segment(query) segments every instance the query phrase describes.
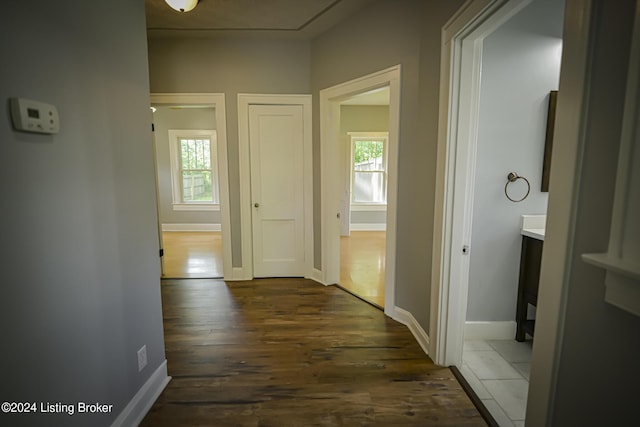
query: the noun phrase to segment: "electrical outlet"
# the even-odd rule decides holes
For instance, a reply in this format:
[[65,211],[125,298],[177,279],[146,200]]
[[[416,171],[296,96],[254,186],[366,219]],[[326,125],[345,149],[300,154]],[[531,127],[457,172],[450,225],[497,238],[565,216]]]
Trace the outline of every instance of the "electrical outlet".
[[144,345],[138,350],[137,354],[138,364],[138,368],[139,372],[142,371],[147,364],[147,358],[146,345]]

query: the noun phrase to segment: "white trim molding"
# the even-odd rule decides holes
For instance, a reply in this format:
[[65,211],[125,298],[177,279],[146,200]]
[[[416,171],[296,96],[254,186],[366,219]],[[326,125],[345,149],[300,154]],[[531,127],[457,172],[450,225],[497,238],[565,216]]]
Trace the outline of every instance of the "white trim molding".
[[516,333],[516,321],[466,321],[464,331],[464,340],[513,340]]
[[351,204],[350,210],[353,212],[355,211],[362,212],[368,212],[381,211],[386,212],[387,208],[387,204]]
[[248,276],[245,270],[241,267],[234,267],[229,275],[225,274],[225,276],[224,280],[227,281],[243,281],[252,280],[253,278],[252,276]]
[[351,223],[350,226],[350,230],[353,231],[385,231],[386,229],[386,223]]
[[215,113],[218,171],[218,177],[220,204],[223,259],[223,270],[225,274],[225,279],[232,280],[229,276],[233,270],[232,260],[231,218],[230,213],[228,159],[228,149],[226,123],[226,112],[225,95],[220,93],[151,93],[150,98],[151,104],[178,105],[199,105],[212,107]]
[[394,319],[400,323],[408,327],[410,331],[417,341],[427,356],[429,355],[430,341],[428,334],[424,330],[412,314],[412,313],[399,307],[395,307],[394,314],[395,314]]
[[319,270],[313,267],[311,275],[310,274],[307,278],[316,282],[323,285],[327,286],[327,284],[323,282],[323,276],[322,271]]
[[220,211],[220,207],[218,204],[204,203],[192,203],[188,204],[180,203],[174,203],[171,208],[175,211]]
[[134,396],[131,400],[114,421],[110,427],[122,427],[135,426],[139,425],[167,385],[170,381],[171,377],[167,375],[167,362],[165,359],[161,364]]
[[390,90],[388,155],[387,162],[387,202],[385,286],[385,299],[384,310],[386,315],[393,318],[395,306],[396,227],[398,158],[399,134],[401,69],[399,65],[327,88],[320,90],[320,136],[321,166],[321,210],[322,248],[321,259],[324,284],[339,284],[340,256],[340,200],[342,192],[342,186],[335,170],[336,165],[340,165],[340,102],[360,93],[387,86]]
[[240,184],[242,259],[242,278],[253,279],[253,250],[252,227],[251,176],[251,170],[249,140],[249,105],[298,105],[303,107],[303,163],[304,215],[305,265],[306,277],[311,276],[313,268],[313,187],[312,120],[312,95],[300,94],[253,94],[239,93],[237,97],[238,101],[239,168]]
[[220,232],[222,229],[221,224],[200,224],[196,223],[192,224],[172,223],[162,224],[162,231],[165,232]]

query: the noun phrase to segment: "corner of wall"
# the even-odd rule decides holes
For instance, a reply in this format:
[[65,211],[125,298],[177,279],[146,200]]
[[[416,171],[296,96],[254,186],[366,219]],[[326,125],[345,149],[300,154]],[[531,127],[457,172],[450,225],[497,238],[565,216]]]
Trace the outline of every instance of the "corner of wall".
[[410,331],[418,343],[428,357],[429,356],[430,340],[428,335],[412,314],[413,313],[396,306],[394,309],[394,314],[393,319],[408,327]]

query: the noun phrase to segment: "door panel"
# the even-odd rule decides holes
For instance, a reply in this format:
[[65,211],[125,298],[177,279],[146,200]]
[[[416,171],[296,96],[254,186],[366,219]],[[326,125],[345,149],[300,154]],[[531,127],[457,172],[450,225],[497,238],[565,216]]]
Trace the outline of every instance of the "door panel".
[[249,131],[251,178],[251,194],[253,206],[252,223],[253,243],[254,277],[283,277],[304,275],[304,204],[303,178],[303,107],[298,105],[249,105]]

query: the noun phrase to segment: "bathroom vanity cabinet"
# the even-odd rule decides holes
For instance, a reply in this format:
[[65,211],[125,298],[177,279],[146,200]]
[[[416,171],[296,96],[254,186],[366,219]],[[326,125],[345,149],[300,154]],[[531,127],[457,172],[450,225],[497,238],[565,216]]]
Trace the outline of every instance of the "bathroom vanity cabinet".
[[528,305],[537,306],[538,287],[539,283],[541,262],[543,245],[543,240],[525,235],[522,235],[522,245],[518,291],[516,313],[516,340],[520,342],[525,341],[526,333],[533,337],[535,326],[535,319],[528,318]]

